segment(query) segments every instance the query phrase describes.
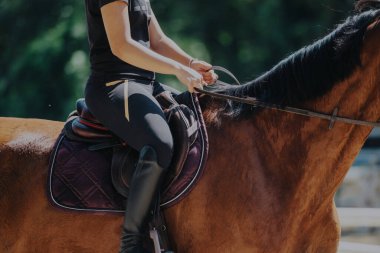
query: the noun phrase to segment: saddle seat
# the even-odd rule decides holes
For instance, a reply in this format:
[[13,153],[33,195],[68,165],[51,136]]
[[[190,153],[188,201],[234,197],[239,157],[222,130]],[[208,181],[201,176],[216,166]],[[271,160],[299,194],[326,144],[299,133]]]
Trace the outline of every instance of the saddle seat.
[[[96,150],[108,148],[113,148],[113,153],[111,171],[112,182],[117,192],[127,198],[129,185],[138,157],[138,152],[130,147],[99,122],[90,111],[87,106],[83,98],[76,101],[76,111],[70,113],[64,127],[64,134],[70,139],[76,141],[93,143],[88,150]],[[196,141],[199,127],[193,111],[186,106],[177,102],[169,91],[164,91],[156,96],[157,101],[159,102],[167,118],[174,140],[174,152],[172,162],[169,168],[168,173],[164,181],[162,190],[163,194],[170,189],[171,184],[176,180],[181,173],[184,164],[190,147]]]
[[68,118],[65,125],[65,133],[69,138],[74,139],[79,141],[90,142],[103,142],[107,140],[117,140],[117,137],[108,129],[99,122],[93,115],[89,110],[83,98],[77,100],[76,105],[76,110],[69,114]]

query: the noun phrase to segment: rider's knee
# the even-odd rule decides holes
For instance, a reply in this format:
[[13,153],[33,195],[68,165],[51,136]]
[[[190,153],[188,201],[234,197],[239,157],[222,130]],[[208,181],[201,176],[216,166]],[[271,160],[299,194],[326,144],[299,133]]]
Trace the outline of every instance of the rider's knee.
[[167,169],[169,166],[171,162],[173,155],[174,150],[174,146],[173,139],[172,138],[168,138],[165,140],[161,140],[160,142],[153,146],[157,154],[158,162],[158,163],[162,168]]

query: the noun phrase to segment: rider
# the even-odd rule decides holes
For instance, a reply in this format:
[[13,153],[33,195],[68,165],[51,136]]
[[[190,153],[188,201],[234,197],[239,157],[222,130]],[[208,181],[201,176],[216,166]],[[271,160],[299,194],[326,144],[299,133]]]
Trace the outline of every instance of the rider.
[[192,58],[163,33],[151,8],[149,0],[86,0],[86,10],[90,51],[91,72],[85,90],[85,99],[89,109],[99,121],[140,153],[136,169],[131,181],[121,240],[120,252],[137,253],[146,252],[142,245],[142,236],[145,232],[147,222],[152,205],[156,201],[161,180],[172,159],[173,147],[173,140],[168,124],[162,111],[154,96],[163,90],[169,88],[155,81],[155,72],[174,75],[193,93],[195,87],[200,88],[205,84],[211,84],[217,79],[209,63]]

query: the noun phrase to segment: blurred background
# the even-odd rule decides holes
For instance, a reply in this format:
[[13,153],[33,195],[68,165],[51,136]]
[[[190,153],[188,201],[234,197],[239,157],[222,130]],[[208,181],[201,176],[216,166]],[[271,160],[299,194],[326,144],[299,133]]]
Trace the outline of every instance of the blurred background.
[[[242,81],[252,80],[270,68],[282,59],[296,50],[315,41],[328,33],[353,12],[354,0],[268,0],[264,1],[252,0],[199,0],[185,1],[151,0],[152,7],[164,31],[186,51],[193,56],[230,69]],[[0,0],[0,116],[43,118],[64,121],[69,112],[74,109],[75,101],[83,95],[84,86],[89,72],[87,34],[85,19],[84,1],[73,0],[59,1],[37,0],[30,1],[12,0]],[[365,147],[347,176],[346,181],[336,195],[336,205],[343,207],[357,207],[380,208],[380,146],[376,140],[380,137],[380,133],[374,133],[371,137],[372,142]],[[368,226],[355,226],[343,229],[343,239],[380,244],[379,228]],[[159,76],[160,80],[183,91],[182,86],[171,76]]]
[[[264,1],[252,0],[195,0],[189,1],[151,0],[152,7],[164,31],[192,56],[226,67],[236,74],[243,82],[253,79],[296,50],[325,35],[352,12],[354,0],[294,0],[290,1],[280,0],[268,0]],[[0,116],[33,117],[65,121],[66,116],[74,107],[76,99],[83,96],[84,85],[89,72],[87,35],[84,6],[84,0],[71,0],[59,1],[37,0],[30,1],[16,0],[0,0]],[[178,88],[182,88],[175,79],[164,77],[160,79]]]

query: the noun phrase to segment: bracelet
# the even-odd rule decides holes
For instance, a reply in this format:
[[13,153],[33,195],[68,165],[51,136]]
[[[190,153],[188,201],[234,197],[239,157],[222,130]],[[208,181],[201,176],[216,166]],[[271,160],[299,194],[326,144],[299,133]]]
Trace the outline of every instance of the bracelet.
[[191,68],[191,64],[195,61],[199,59],[193,58],[189,61],[189,63],[188,67]]

